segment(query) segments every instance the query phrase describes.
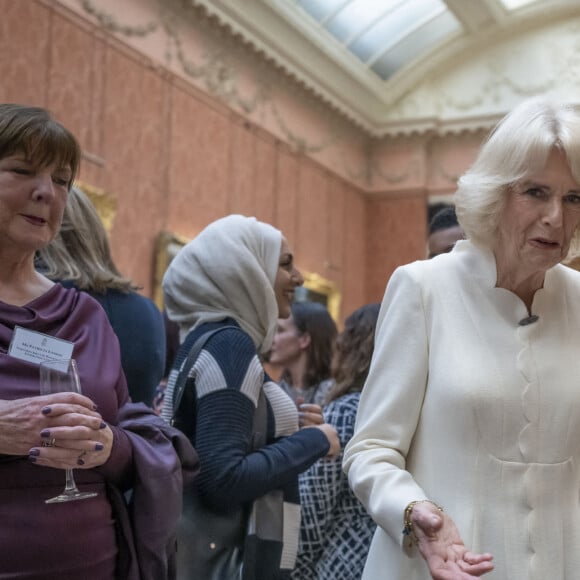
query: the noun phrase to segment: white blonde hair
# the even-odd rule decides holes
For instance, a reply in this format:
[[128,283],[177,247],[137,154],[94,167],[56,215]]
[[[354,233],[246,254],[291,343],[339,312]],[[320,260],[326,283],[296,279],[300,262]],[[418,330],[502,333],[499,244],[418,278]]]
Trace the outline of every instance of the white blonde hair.
[[[511,187],[545,166],[550,153],[555,149],[562,151],[566,156],[572,174],[575,180],[580,183],[580,114],[570,105],[563,104],[539,95],[524,101],[503,118],[495,127],[482,147],[474,164],[459,180],[455,198],[456,211],[458,220],[469,239],[489,247],[493,245],[507,193]],[[580,246],[580,230],[576,230],[570,249],[576,251]]]

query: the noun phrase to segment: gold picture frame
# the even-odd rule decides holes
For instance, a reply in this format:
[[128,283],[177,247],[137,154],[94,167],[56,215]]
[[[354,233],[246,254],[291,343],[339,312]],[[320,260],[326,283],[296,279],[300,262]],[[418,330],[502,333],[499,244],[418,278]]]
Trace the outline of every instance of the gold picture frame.
[[163,277],[170,263],[180,250],[189,240],[185,237],[169,232],[163,231],[157,237],[155,247],[154,282],[153,289],[153,300],[161,311],[163,308],[163,292],[162,285]]
[[312,301],[321,303],[325,305],[335,322],[339,323],[340,316],[341,294],[335,283],[323,277],[316,273],[302,272],[304,279],[304,284],[302,289],[295,289],[295,301]]
[[95,207],[108,235],[110,234],[117,211],[117,201],[112,195],[104,190],[80,181],[77,181],[73,184],[87,195]]

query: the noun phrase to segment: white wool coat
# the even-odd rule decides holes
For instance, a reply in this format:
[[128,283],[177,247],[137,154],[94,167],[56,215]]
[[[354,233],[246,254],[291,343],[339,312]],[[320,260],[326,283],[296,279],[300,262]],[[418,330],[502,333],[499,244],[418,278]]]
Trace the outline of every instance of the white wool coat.
[[352,488],[378,524],[365,569],[363,580],[429,580],[428,570],[416,548],[409,550],[403,546],[403,511],[409,502],[427,497],[441,505],[454,520],[468,549],[478,552],[492,552],[496,569],[483,577],[489,580],[579,580],[580,568],[580,273],[559,264],[546,273],[544,285],[534,296],[532,313],[539,316],[538,321],[523,327],[517,323],[529,315],[523,302],[513,293],[497,287],[494,254],[462,240],[450,254],[400,267],[392,276],[383,300],[370,373],[361,397],[355,432],[345,451],[344,464]]

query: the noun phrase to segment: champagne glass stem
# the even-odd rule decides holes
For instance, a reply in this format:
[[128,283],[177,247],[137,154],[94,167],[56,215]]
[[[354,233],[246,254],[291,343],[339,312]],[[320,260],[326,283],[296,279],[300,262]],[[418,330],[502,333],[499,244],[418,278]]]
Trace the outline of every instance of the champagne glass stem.
[[[69,360],[59,360],[45,361],[40,364],[40,388],[41,394],[45,394],[61,392],[72,392],[81,393],[81,387],[76,363],[74,359]],[[75,482],[72,468],[65,469],[65,488],[59,495],[46,500],[45,503],[49,504],[66,502],[91,498],[97,496],[97,492],[87,491],[80,491],[77,487]]]
[[69,468],[65,469],[66,476],[66,480],[64,493],[69,494],[80,493],[76,485],[73,475],[73,470]]

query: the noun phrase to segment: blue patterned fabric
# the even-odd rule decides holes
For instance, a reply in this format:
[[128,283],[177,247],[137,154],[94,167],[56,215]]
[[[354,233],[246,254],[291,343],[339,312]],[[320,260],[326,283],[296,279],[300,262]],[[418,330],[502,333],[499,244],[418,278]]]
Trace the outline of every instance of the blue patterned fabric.
[[[300,475],[299,482],[302,511],[301,534],[297,564],[292,574],[293,580],[359,580],[362,574],[369,548],[376,526],[349,488],[347,478],[342,469],[342,453],[332,460],[321,459]],[[353,434],[360,393],[351,393],[331,402],[324,410],[324,419],[338,430],[342,450]]]

